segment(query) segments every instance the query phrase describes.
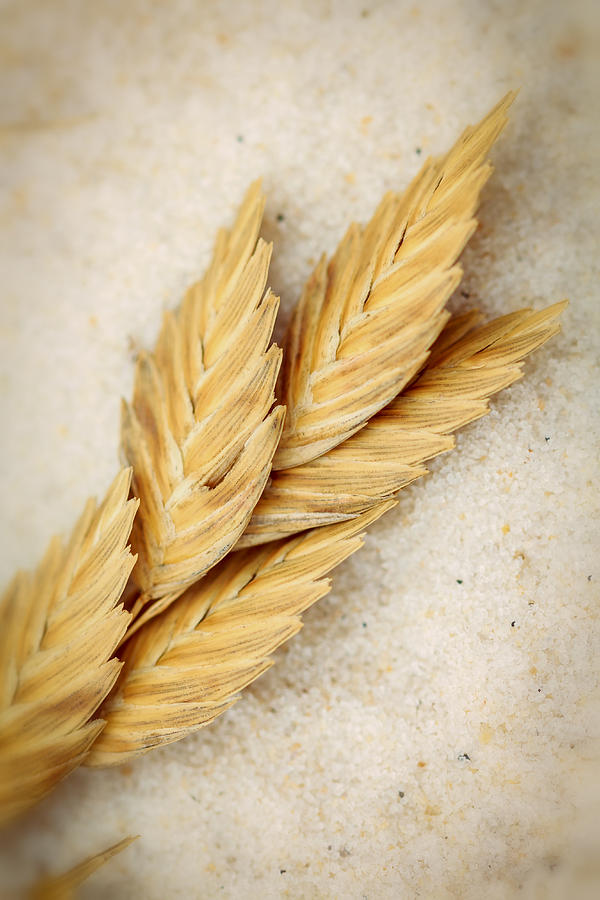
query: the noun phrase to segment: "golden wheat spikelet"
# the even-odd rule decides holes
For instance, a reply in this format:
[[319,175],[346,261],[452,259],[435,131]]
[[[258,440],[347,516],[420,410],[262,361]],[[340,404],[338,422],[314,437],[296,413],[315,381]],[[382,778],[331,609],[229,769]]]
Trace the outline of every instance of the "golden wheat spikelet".
[[0,821],[4,822],[39,800],[80,763],[103,726],[103,721],[91,718],[116,681],[122,663],[113,656],[131,618],[119,601],[135,561],[127,545],[138,502],[128,499],[132,471],[124,469],[116,478],[100,506],[89,500],[66,545],[55,537],[34,574],[18,573],[0,600]]
[[35,884],[28,892],[28,900],[73,900],[76,895],[77,888],[99,868],[116,855],[120,853],[136,840],[138,836],[130,836],[85,860],[61,875],[45,877]]
[[101,712],[108,722],[85,761],[88,766],[116,765],[160,745],[174,742],[206,725],[232,705],[241,690],[272,665],[270,653],[302,628],[300,614],[330,590],[330,581],[323,576],[362,545],[362,530],[395,504],[392,500],[375,506],[361,517],[262,548],[231,555],[188,591],[166,612],[144,625],[124,647],[125,667],[116,692],[108,699]]
[[559,317],[567,303],[562,301],[538,313],[525,309],[496,319],[481,327],[475,327],[479,314],[471,312],[451,319],[434,345],[426,366],[415,382],[370,421],[366,427],[342,444],[310,463],[288,470],[274,473],[238,546],[243,547],[281,538],[301,530],[350,518],[391,496],[427,471],[423,462],[455,446],[451,432],[487,413],[489,398],[522,376],[521,360],[559,331]]
[[283,408],[271,410],[282,351],[270,342],[279,301],[266,287],[271,248],[257,237],[265,204],[259,181],[249,188],[231,231],[219,230],[211,264],[203,279],[188,290],[178,313],[166,313],[155,352],[142,354],[137,362],[133,403],[123,407],[122,443],[126,459],[133,468],[133,488],[141,503],[131,538],[139,559],[134,575],[140,594],[133,606],[134,617],[144,610],[133,628],[163,609],[227,553],[242,532],[266,482],[282,426]]
[[477,126],[467,128],[452,149],[442,158],[428,160],[404,194],[387,193],[366,228],[351,225],[329,264],[323,256],[306,285],[295,310],[286,337],[280,396],[287,408],[285,427],[273,462],[273,469],[287,469],[309,462],[347,439],[399,393],[426,361],[427,352],[448,318],[443,308],[463,274],[456,261],[477,224],[474,216],[482,189],[493,170],[486,157],[507,120],[507,110],[516,95],[509,93]]

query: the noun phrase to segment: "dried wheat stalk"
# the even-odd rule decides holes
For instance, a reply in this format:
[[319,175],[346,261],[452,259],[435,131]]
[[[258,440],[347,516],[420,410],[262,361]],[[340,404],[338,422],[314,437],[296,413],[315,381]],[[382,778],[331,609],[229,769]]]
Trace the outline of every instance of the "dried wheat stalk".
[[463,274],[456,261],[477,224],[474,216],[482,189],[493,170],[486,157],[507,120],[507,110],[516,95],[509,93],[477,126],[467,128],[450,152],[441,158],[428,160],[404,194],[387,193],[366,228],[351,225],[329,264],[323,256],[308,282],[296,308],[287,334],[279,395],[287,408],[285,427],[273,463],[273,469],[287,469],[309,462],[347,439],[393,399],[423,365],[428,350],[446,322],[444,306]]
[[415,382],[379,413],[357,434],[316,460],[290,470],[274,473],[238,546],[245,547],[281,538],[301,530],[350,518],[393,495],[404,486],[427,472],[424,461],[452,448],[456,442],[450,433],[487,413],[489,397],[522,377],[521,360],[559,331],[559,317],[566,305],[565,300],[535,314],[526,309],[499,318],[482,327],[474,327],[479,314],[470,313],[452,318],[434,345],[427,365]]
[[119,601],[135,560],[126,547],[138,503],[128,499],[132,471],[124,469],[116,478],[100,506],[90,499],[67,544],[54,537],[38,569],[31,575],[19,572],[0,599],[0,822],[4,822],[39,800],[80,763],[104,725],[102,721],[91,718],[116,681],[122,663],[113,656],[131,618]]
[[280,406],[271,412],[275,384],[281,360],[281,350],[270,342],[279,300],[265,288],[272,248],[257,237],[265,204],[259,181],[250,186],[231,231],[219,231],[211,264],[203,279],[188,290],[178,313],[166,313],[154,354],[143,353],[137,362],[133,403],[123,408],[122,443],[126,459],[133,468],[133,491],[140,499],[140,510],[133,527],[132,544],[140,558],[134,574],[140,593],[132,608],[134,617],[141,613],[134,628],[167,606],[229,551],[241,534],[264,487],[281,431],[284,411]]
[[125,667],[116,692],[108,699],[101,712],[108,722],[85,761],[90,766],[116,765],[160,745],[174,742],[206,725],[234,703],[239,692],[273,664],[269,654],[302,628],[300,614],[330,590],[330,581],[323,576],[362,545],[361,531],[395,503],[387,500],[351,522],[338,524],[269,546],[231,555],[183,595],[171,608],[138,631],[124,647]]
[[85,860],[65,873],[58,876],[51,876],[41,879],[28,893],[29,900],[72,900],[76,895],[76,890],[85,880],[110,859],[121,852],[138,838],[136,836],[130,836],[101,852]]
[[[11,662],[1,665],[0,797],[10,815],[33,802],[83,759],[91,765],[114,765],[197,730],[232,705],[238,692],[271,665],[270,653],[301,628],[300,613],[330,589],[323,575],[362,544],[358,532],[389,508],[395,491],[425,471],[419,463],[451,446],[450,431],[486,412],[488,396],[520,377],[519,360],[557,331],[561,303],[541,313],[519,312],[473,331],[473,315],[458,317],[438,336],[448,317],[442,308],[461,276],[455,260],[476,224],[473,216],[480,192],[491,171],[485,156],[505,123],[510,94],[476,127],[468,130],[446,158],[428,163],[403,197],[388,195],[365,230],[352,226],[328,267],[322,261],[303,295],[290,330],[285,395],[292,408],[277,457],[279,467],[243,541],[247,544],[289,536],[273,546],[237,553],[189,588],[226,554],[242,532],[265,483],[282,426],[283,408],[271,409],[281,352],[269,344],[278,302],[265,288],[271,249],[257,238],[264,202],[257,183],[249,190],[231,233],[220,231],[211,267],[202,281],[188,292],[178,313],[166,315],[155,352],[139,357],[132,406],[124,405],[123,448],[134,469],[134,489],[142,501],[131,539],[141,558],[135,576],[140,591],[132,606],[138,629],[123,649],[126,666],[117,688],[101,708],[108,725],[89,719],[115,682],[120,663],[112,657],[129,617],[117,603],[134,560],[124,548],[136,505],[126,502],[129,482],[123,475],[99,511],[87,510],[66,551],[54,543],[33,580],[19,575],[2,600],[5,648],[12,648]],[[335,522],[291,539],[290,532]],[[422,370],[414,385],[390,402]]]

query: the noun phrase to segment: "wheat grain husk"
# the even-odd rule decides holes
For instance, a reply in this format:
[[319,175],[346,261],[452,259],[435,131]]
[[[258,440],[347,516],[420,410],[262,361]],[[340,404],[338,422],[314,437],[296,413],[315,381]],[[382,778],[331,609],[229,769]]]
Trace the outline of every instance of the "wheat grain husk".
[[443,307],[461,279],[462,271],[456,261],[476,227],[475,215],[481,191],[493,170],[486,156],[507,122],[507,111],[515,95],[509,92],[477,126],[467,128],[450,151],[439,159],[429,159],[404,194],[387,193],[365,228],[352,224],[329,262],[323,256],[308,281],[295,310],[287,333],[279,396],[287,408],[285,425],[273,463],[273,469],[286,470],[312,461],[351,436],[400,392],[425,362],[428,350],[448,319]]
[[249,188],[231,231],[219,230],[212,259],[204,278],[188,290],[179,311],[166,314],[154,352],[141,354],[137,362],[133,403],[123,405],[122,441],[124,456],[133,468],[133,491],[141,500],[131,542],[140,558],[134,574],[139,591],[132,609],[137,626],[162,610],[228,552],[242,532],[266,482],[283,423],[283,408],[273,406],[275,385],[282,351],[270,342],[279,301],[266,287],[271,247],[258,237],[265,200],[258,181]]
[[119,601],[135,561],[127,545],[138,501],[128,499],[132,471],[124,469],[116,478],[100,506],[90,499],[66,544],[54,537],[35,573],[18,573],[0,599],[0,823],[9,820],[38,801],[82,761],[104,724],[93,715],[116,682],[122,663],[113,656],[131,618]]
[[536,313],[526,309],[498,318],[483,326],[477,326],[478,314],[471,312],[452,318],[434,345],[426,366],[416,380],[354,436],[318,459],[293,469],[274,473],[238,546],[243,547],[278,539],[301,530],[348,519],[389,497],[427,472],[424,462],[455,447],[454,431],[489,412],[489,398],[522,376],[522,360],[559,331],[559,318],[566,305],[565,300]]
[[118,765],[157,746],[177,741],[214,720],[238,699],[239,692],[274,664],[270,654],[302,628],[301,613],[330,591],[330,580],[323,576],[362,545],[362,531],[395,503],[387,500],[356,519],[261,548],[231,555],[174,603],[171,608],[141,628],[124,647],[125,668],[117,689],[101,710],[107,724],[86,760],[86,766]]

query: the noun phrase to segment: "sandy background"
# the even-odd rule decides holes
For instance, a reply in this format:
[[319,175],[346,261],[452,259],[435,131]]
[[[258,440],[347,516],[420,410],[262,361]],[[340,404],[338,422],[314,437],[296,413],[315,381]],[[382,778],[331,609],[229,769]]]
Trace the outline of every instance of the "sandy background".
[[428,153],[442,151],[509,88],[522,87],[508,129],[493,155],[497,171],[484,193],[480,228],[464,256],[465,280],[451,306],[477,305],[491,315],[570,298],[563,334],[526,364],[526,378],[494,401],[492,415],[464,430],[457,450],[432,464],[432,475],[404,491],[399,506],[372,529],[364,549],[339,569],[332,594],[307,614],[304,631],[278,655],[277,664],[213,728],[120,770],[76,773],[0,841],[0,869],[7,885],[26,881],[42,871],[61,869],[133,832],[142,838],[88,882],[83,898],[412,898],[591,897],[598,877],[593,818],[597,811],[598,689],[598,409],[595,371],[598,321],[598,129],[592,114],[597,87],[591,56],[599,34],[590,4],[507,0],[503,2],[176,2],[24,0],[0,3],[2,301],[0,359],[3,518],[0,537],[2,581],[18,566],[34,566],[53,531],[70,529],[89,493],[102,494],[116,471],[120,396],[130,394],[135,348],[153,344],[163,309],[174,305],[208,260],[217,224],[229,223],[249,181],[263,174],[268,197],[264,236],[276,243],[271,282],[287,314],[320,251],[333,249],[350,219],[367,219],[384,189],[404,186]]

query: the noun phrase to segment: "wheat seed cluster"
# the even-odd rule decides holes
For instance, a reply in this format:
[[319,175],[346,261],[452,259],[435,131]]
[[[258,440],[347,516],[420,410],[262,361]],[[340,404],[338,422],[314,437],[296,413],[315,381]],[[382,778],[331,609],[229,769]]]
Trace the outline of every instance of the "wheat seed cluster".
[[[360,547],[365,529],[394,505],[397,492],[427,472],[426,461],[454,447],[456,430],[487,413],[491,397],[521,377],[523,359],[557,333],[564,301],[537,312],[526,308],[485,323],[474,309],[451,317],[445,306],[461,280],[460,254],[475,229],[480,193],[493,172],[488,154],[504,128],[514,95],[509,93],[477,126],[467,128],[446,155],[427,161],[405,192],[387,192],[365,227],[352,223],[331,258],[321,257],[299,297],[282,350],[271,341],[279,302],[268,286],[272,247],[260,237],[265,198],[259,181],[250,186],[232,226],[218,232],[210,265],[176,310],[166,313],[155,348],[137,356],[133,397],[122,405],[121,448],[125,464],[100,504],[90,499],[68,539],[53,538],[41,563],[30,573],[17,572],[0,600],[0,821],[6,824],[46,795],[77,765],[114,766],[201,729],[234,704],[244,688],[271,666],[273,651],[300,630],[302,613],[330,590],[329,572]],[[69,889],[129,842],[124,841],[80,866],[64,883]]]

